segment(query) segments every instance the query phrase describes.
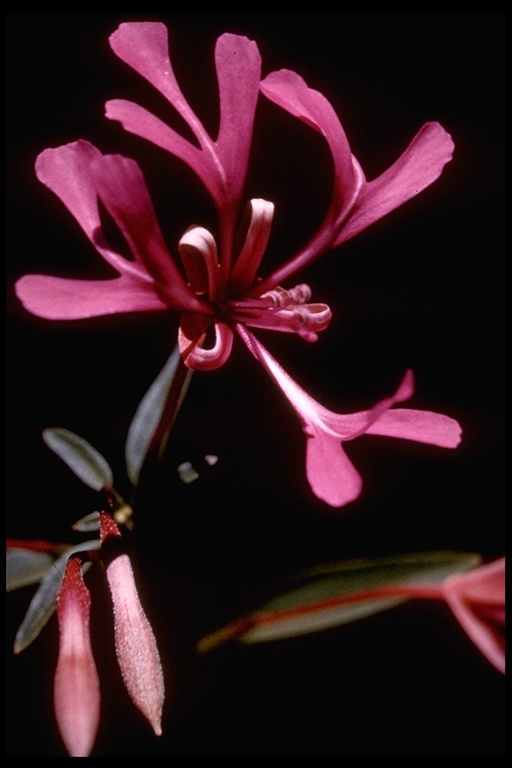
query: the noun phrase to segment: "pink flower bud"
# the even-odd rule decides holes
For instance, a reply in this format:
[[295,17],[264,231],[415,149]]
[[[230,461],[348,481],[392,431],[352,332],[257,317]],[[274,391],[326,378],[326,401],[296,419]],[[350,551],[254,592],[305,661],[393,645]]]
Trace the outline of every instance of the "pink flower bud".
[[[117,656],[124,683],[133,702],[150,723],[156,735],[161,735],[161,717],[165,694],[163,674],[160,658],[153,631],[140,602],[131,563],[127,554],[122,553],[114,556],[106,565],[106,573],[112,597],[115,627],[115,643]],[[102,543],[108,538],[120,536],[119,529],[109,514],[100,513]]]
[[90,594],[83,581],[80,559],[73,556],[68,559],[62,584],[56,600],[60,637],[58,658],[54,681],[54,707],[60,733],[69,755],[73,757],[88,757],[92,750],[97,732],[100,714],[100,693],[98,676],[91,648],[89,628],[90,604]]

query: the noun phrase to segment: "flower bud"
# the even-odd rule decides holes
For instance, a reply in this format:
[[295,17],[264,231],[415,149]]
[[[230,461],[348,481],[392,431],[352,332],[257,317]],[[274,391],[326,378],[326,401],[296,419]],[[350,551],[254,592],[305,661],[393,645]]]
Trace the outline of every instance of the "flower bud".
[[[106,562],[106,573],[113,604],[116,654],[125,686],[133,702],[150,723],[156,735],[161,735],[161,717],[165,694],[163,674],[159,653],[153,631],[140,602],[131,563],[127,553],[115,554]],[[120,537],[120,532],[114,520],[106,513],[100,513],[102,542],[111,537]]]
[[54,705],[57,722],[62,739],[70,756],[75,757],[88,757],[92,750],[97,732],[100,714],[100,692],[98,675],[91,648],[89,628],[90,604],[90,594],[83,581],[80,558],[73,556],[68,559],[64,576],[56,601],[60,637],[58,658],[54,680]]

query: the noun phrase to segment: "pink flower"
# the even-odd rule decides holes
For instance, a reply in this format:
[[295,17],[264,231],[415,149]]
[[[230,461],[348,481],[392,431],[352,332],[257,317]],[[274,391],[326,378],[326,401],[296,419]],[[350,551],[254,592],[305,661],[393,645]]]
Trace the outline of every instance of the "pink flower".
[[[125,129],[150,141],[184,161],[200,179],[216,207],[218,223],[216,236],[200,225],[189,227],[178,243],[181,268],[171,256],[160,229],[142,171],[135,161],[118,155],[104,155],[85,140],[41,152],[36,162],[36,176],[62,200],[117,277],[101,280],[81,280],[41,275],[24,275],[16,284],[16,293],[28,311],[48,319],[76,319],[127,312],[180,310],[178,341],[183,360],[192,369],[210,370],[225,364],[231,352],[235,331],[271,374],[306,424],[309,435],[307,473],[314,492],[333,506],[341,506],[359,495],[361,480],[340,447],[340,442],[372,430],[454,448],[459,443],[460,427],[448,417],[414,411],[383,413],[391,406],[377,406],[368,413],[333,417],[300,390],[270,356],[247,328],[259,328],[299,334],[306,341],[315,341],[331,320],[331,310],[326,304],[313,302],[311,288],[302,283],[286,289],[281,286],[328,249],[338,246],[435,182],[452,156],[453,140],[437,122],[425,123],[397,161],[379,177],[368,183],[330,103],[294,73],[283,69],[261,80],[261,62],[256,44],[244,37],[225,33],[216,41],[215,58],[220,104],[218,136],[213,140],[181,92],[169,59],[167,29],[159,22],[124,23],[109,37],[113,51],[148,81],[170,102],[193,132],[195,143],[184,137],[141,106],[121,99],[107,102],[107,117],[121,121]],[[274,204],[261,198],[248,201],[242,218],[243,199],[257,100],[261,93],[323,136],[332,155],[333,173],[331,199],[320,227],[307,243],[273,273],[260,276],[260,268],[271,232]],[[103,230],[99,210],[99,200],[116,223],[134,258],[130,261],[109,246]],[[324,460],[334,460],[332,478]]]
[[413,394],[414,384],[412,371],[407,371],[394,395],[381,401],[368,410],[349,414],[333,413],[318,403],[299,386],[247,329],[239,328],[239,332],[252,353],[263,365],[279,386],[301,419],[307,439],[306,460],[306,471],[308,480],[313,492],[331,506],[340,507],[356,499],[361,493],[362,479],[344,451],[343,444],[364,434],[371,434],[399,438],[454,449],[460,444],[461,428],[457,421],[445,415],[427,411],[411,409],[391,409],[394,405],[410,398]]
[[80,558],[72,555],[67,561],[65,572],[56,602],[60,636],[58,658],[54,681],[54,704],[56,717],[60,733],[69,755],[73,757],[86,757],[90,755],[96,738],[100,714],[100,692],[98,675],[91,648],[89,627],[90,605],[90,594],[83,581]]
[[504,557],[465,573],[455,574],[449,577],[443,584],[444,596],[453,613],[470,638],[484,655],[500,672],[505,673],[505,559]]
[[[110,589],[113,605],[116,654],[125,686],[134,704],[148,720],[157,736],[162,735],[161,722],[162,711],[165,695],[163,673],[159,654],[152,628],[142,607],[135,583],[132,566],[128,554],[115,554],[106,561],[106,574]],[[120,537],[119,529],[111,516],[102,512],[100,516],[102,546],[110,539]]]
[[[421,191],[436,179],[453,154],[453,140],[438,123],[426,123],[399,159],[378,178],[369,183],[351,152],[345,133],[329,102],[294,73],[284,70],[270,74],[260,83],[261,62],[256,44],[244,37],[224,33],[217,41],[215,56],[220,102],[220,119],[217,139],[212,139],[184,97],[175,78],[169,58],[167,30],[160,22],[124,23],[109,38],[114,52],[147,80],[173,105],[194,134],[197,143],[189,141],[141,106],[124,100],[114,100],[107,103],[107,116],[120,121],[126,129],[157,144],[189,165],[208,191],[218,212],[217,237],[199,225],[191,228],[182,236],[178,248],[187,279],[171,256],[160,230],[142,172],[135,162],[119,155],[103,155],[85,140],[42,152],[36,162],[37,177],[62,199],[102,257],[119,275],[107,280],[78,280],[39,275],[25,275],[16,284],[16,293],[28,311],[48,319],[76,319],[125,312],[182,310],[178,342],[187,366],[197,369],[215,369],[229,358],[236,325],[297,333],[311,342],[330,322],[331,310],[323,303],[310,303],[311,291],[305,284],[285,289],[279,286],[328,249],[339,245]],[[319,230],[302,249],[271,274],[260,277],[260,266],[271,230],[274,204],[257,198],[247,203],[245,221],[240,222],[256,105],[260,90],[264,95],[323,135],[332,155],[334,170],[331,200]],[[107,245],[98,209],[99,198],[124,236],[135,260],[129,261]]]

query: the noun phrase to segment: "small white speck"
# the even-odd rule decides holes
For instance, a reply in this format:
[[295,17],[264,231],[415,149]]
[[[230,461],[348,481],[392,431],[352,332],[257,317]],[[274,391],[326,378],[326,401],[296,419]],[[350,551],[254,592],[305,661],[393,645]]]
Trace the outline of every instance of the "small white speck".
[[191,463],[187,461],[181,464],[177,468],[177,470],[181,480],[186,483],[190,483],[197,479],[199,475],[193,467]]

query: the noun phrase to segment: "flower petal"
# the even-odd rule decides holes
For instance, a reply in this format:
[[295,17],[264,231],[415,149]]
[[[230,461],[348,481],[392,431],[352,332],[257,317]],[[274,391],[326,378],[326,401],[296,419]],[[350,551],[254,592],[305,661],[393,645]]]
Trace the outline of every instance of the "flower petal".
[[126,131],[147,140],[186,163],[197,175],[214,199],[220,198],[218,175],[209,157],[201,150],[182,136],[156,116],[140,105],[125,99],[112,99],[105,103],[105,115],[108,119],[119,121]]
[[346,454],[339,439],[323,431],[314,425],[308,425],[304,430],[308,438],[306,445],[306,476],[313,493],[320,499],[332,507],[342,507],[358,498],[361,492],[363,483],[362,478]]
[[435,181],[441,174],[445,165],[450,161],[453,155],[454,145],[452,138],[438,122],[429,122],[422,127],[404,152],[393,165],[376,179],[363,185],[356,202],[336,237],[335,245],[341,244],[421,192]]
[[94,178],[99,196],[124,236],[136,261],[149,273],[156,284],[156,289],[166,301],[169,307],[176,309],[200,309],[201,305],[186,283],[176,264],[169,253],[158,224],[148,188],[140,168],[134,160],[118,155],[108,155],[99,157],[93,164]]
[[[48,319],[78,319],[122,312],[162,310],[168,308],[169,301],[159,296],[155,288],[153,276],[148,272],[136,251],[136,261],[129,261],[109,247],[103,233],[98,204],[98,175],[106,160],[96,148],[88,142],[81,140],[74,143],[45,150],[36,159],[36,173],[40,181],[57,195],[75,218],[93,245],[109,265],[121,276],[114,279],[86,281],[40,275],[25,275],[16,282],[15,289],[18,298],[30,312]],[[117,179],[117,186],[122,186],[126,176]],[[137,244],[137,237],[131,236],[132,244]],[[139,185],[138,192],[143,191]]]
[[236,329],[252,353],[262,364],[278,385],[297,413],[304,426],[304,431],[307,436],[307,478],[315,494],[332,506],[339,507],[357,498],[361,490],[361,479],[344,452],[342,443],[366,433],[371,433],[416,440],[422,442],[431,442],[442,447],[456,447],[461,429],[455,421],[439,415],[426,412],[412,410],[397,419],[387,417],[390,408],[397,403],[408,399],[413,393],[413,371],[407,371],[401,383],[393,395],[380,401],[369,410],[348,414],[333,413],[318,403],[295,382],[250,332],[243,325],[237,325]]
[[259,92],[261,69],[261,60],[256,43],[245,37],[226,33],[219,37],[216,44],[215,55],[220,101],[220,125],[216,146],[224,174],[226,186],[225,191],[226,199],[236,203],[241,195],[246,176],[253,129],[255,111]]
[[127,275],[107,280],[82,280],[32,274],[23,276],[16,282],[15,291],[17,296],[27,310],[33,314],[49,320],[74,320],[120,313],[155,311],[160,311],[168,309],[167,305],[158,295],[151,284],[136,280]]
[[[233,332],[227,324],[220,322],[213,323],[202,316],[182,313],[178,335],[178,343],[183,360],[188,367],[197,370],[213,370],[222,366],[230,356],[233,340]],[[214,337],[213,345],[206,347],[202,346],[208,333],[213,331]]]
[[100,714],[100,698],[99,679],[91,648],[89,626],[90,604],[90,594],[83,581],[80,558],[72,556],[68,559],[61,587],[56,600],[57,613],[59,622],[59,652],[54,681],[54,704],[56,717],[60,733],[69,755],[73,757],[86,757],[90,755],[96,738]]
[[[169,56],[169,44],[167,27],[161,22],[124,22],[109,37],[110,46],[115,54],[158,90],[174,107],[189,126],[203,148],[211,143],[210,138],[185,98],[176,79]],[[169,128],[169,136],[174,135],[178,141],[178,156],[187,151],[186,146],[197,151],[195,147]],[[151,134],[144,135],[144,123],[140,130],[133,130],[136,134],[153,141]],[[116,102],[107,103],[107,111],[119,104],[129,105],[129,102]],[[121,118],[111,113],[106,115],[116,120]],[[131,128],[138,127],[135,120]],[[182,158],[188,162],[191,156]],[[135,117],[141,117],[139,112]]]
[[[505,557],[482,566],[466,574],[456,574],[448,578],[443,585],[445,598],[452,611],[470,638],[489,661],[500,672],[505,673],[505,647],[504,628],[505,590]],[[489,604],[500,610],[488,611]]]
[[179,251],[181,259],[186,271],[190,286],[195,293],[200,294],[206,293],[210,302],[218,301],[219,268],[216,243],[211,233],[203,227],[197,226],[190,226],[179,241]]
[[101,161],[102,153],[88,141],[80,140],[69,144],[44,150],[36,159],[35,169],[38,179],[57,195],[72,214],[96,249],[109,264],[120,274],[129,273],[141,279],[148,279],[147,273],[140,264],[136,264],[125,259],[109,247],[103,234],[98,204],[96,175],[93,170],[95,163]]
[[321,93],[308,87],[305,81],[296,73],[284,69],[269,74],[262,82],[260,86],[262,93],[268,98],[322,134],[327,141],[333,160],[334,170],[331,202],[321,225],[316,233],[299,253],[274,272],[270,277],[263,280],[263,290],[286,281],[289,277],[308,264],[322,252],[333,245],[337,233],[353,207],[365,178],[358,164],[354,159],[345,133],[331,105]]
[[438,122],[428,122],[421,128],[405,151],[391,167],[372,182],[367,182],[359,164],[352,154],[344,132],[332,107],[322,95],[309,87],[298,75],[287,70],[270,73],[260,84],[264,95],[323,134],[333,155],[334,167],[333,193],[329,208],[318,232],[296,255],[262,282],[264,289],[283,282],[327,248],[339,245],[366,228],[425,189],[439,177],[444,167],[452,159],[454,144],[450,136]]
[[462,431],[460,424],[454,419],[446,415],[433,412],[410,409],[393,409],[385,412],[365,430],[367,434],[381,435],[416,441],[446,448],[455,448],[460,444]]
[[231,271],[231,289],[234,295],[241,294],[247,291],[255,281],[256,275],[266,248],[270,234],[274,211],[274,203],[260,199],[251,199],[246,207],[242,227],[247,221],[247,229],[235,263]]
[[137,105],[123,100],[113,100],[106,104],[107,117],[121,121],[125,129],[158,145],[184,161],[195,171],[220,208],[228,203],[238,203],[246,175],[256,102],[258,95],[261,62],[256,44],[241,36],[224,34],[217,41],[215,54],[220,100],[220,126],[217,141],[212,140],[186,100],[177,83],[170,61],[167,28],[159,22],[130,22],[122,24],[110,37],[111,48],[118,56],[153,85],[175,108],[192,130],[201,149],[193,145],[153,115]]

